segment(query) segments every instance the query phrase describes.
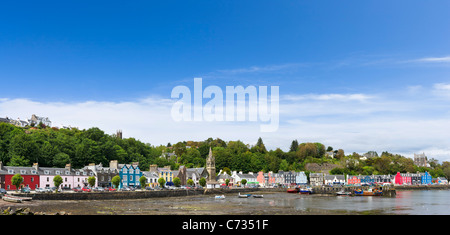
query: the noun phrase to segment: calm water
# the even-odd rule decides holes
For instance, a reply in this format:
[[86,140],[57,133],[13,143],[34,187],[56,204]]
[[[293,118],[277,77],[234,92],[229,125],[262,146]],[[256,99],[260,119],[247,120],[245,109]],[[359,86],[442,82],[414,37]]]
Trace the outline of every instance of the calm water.
[[126,200],[67,201],[37,201],[27,202],[19,205],[29,207],[36,212],[53,212],[64,211],[73,214],[142,214],[157,215],[164,214],[193,215],[213,215],[230,214],[261,215],[296,214],[396,214],[421,215],[450,215],[450,190],[417,190],[413,191],[397,191],[396,198],[361,196],[331,196],[303,195],[283,193],[272,193],[258,192],[258,194],[264,194],[264,198],[239,198],[233,194],[227,194],[225,199],[214,199],[214,195],[199,195],[195,196]]
[[427,191],[423,190],[417,190],[415,191],[397,191],[397,195],[395,198],[381,197],[361,197],[357,196],[351,197],[334,197],[330,198],[326,197],[302,197],[290,203],[298,210],[319,209],[334,210],[338,215],[340,210],[341,211],[373,212],[370,214],[399,214],[422,215],[450,215],[450,190],[431,190]]

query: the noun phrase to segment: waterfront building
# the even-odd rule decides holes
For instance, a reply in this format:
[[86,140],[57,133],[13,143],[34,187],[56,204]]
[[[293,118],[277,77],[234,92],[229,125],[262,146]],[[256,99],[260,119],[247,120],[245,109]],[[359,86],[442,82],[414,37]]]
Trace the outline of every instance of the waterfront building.
[[117,161],[111,161],[110,163],[110,167],[103,167],[101,163],[97,165],[95,165],[95,163],[88,164],[90,165],[84,167],[84,169],[88,169],[92,171],[95,174],[96,178],[95,186],[93,187],[112,187],[112,185],[111,181],[114,176],[119,175],[119,172],[117,168],[111,168],[111,165],[115,165]]
[[310,173],[310,182],[311,186],[319,186],[323,185],[324,181],[324,174],[322,173]]
[[19,174],[23,177],[24,181],[21,185],[28,187],[32,190],[36,189],[36,188],[40,187],[39,176],[38,168],[36,162],[33,167],[10,166],[3,166],[3,164],[1,160],[0,162],[0,173],[3,175],[1,184],[3,189],[4,188],[7,190],[16,190],[16,186],[12,184],[11,180],[12,178],[15,174]]
[[308,183],[307,177],[304,171],[300,171],[302,172],[298,172],[296,176],[296,184],[299,185],[304,185]]
[[355,175],[347,175],[347,184],[350,185],[361,185],[360,177]]
[[[145,176],[147,180],[147,186],[154,188],[157,186],[159,186],[158,180],[159,178],[159,174],[157,172],[151,171],[142,171],[144,177]],[[143,187],[142,185],[141,187]]]
[[[130,186],[135,187],[140,186],[140,184],[139,180],[142,175],[142,172],[140,171],[139,164],[138,162],[134,162],[131,164],[117,164],[117,168],[119,172],[119,175],[121,179],[119,186],[119,188],[123,188],[125,186]],[[115,167],[115,164],[113,164],[113,167]]]
[[220,172],[216,179],[219,183],[220,185],[227,186],[226,184],[226,180],[229,180],[229,182],[228,186],[230,186],[234,185],[234,178],[229,175],[227,174],[229,173],[224,172]]
[[345,184],[345,176],[343,175],[325,175],[324,177],[324,181],[325,185],[328,185],[343,184],[341,185]]
[[391,183],[391,176],[389,175],[374,175],[372,176],[374,179],[374,183],[379,184]]
[[361,185],[367,185],[367,184],[369,185],[374,184],[374,178],[372,176],[368,175],[360,175],[359,178],[360,176],[360,181]]
[[282,176],[283,174],[284,180],[286,185],[296,185],[296,174],[297,176],[296,172],[292,171],[285,172],[283,171],[279,171],[279,173],[281,172]]
[[207,174],[206,168],[187,168],[186,174],[187,180],[190,179],[192,179],[194,183],[194,185],[198,185],[199,184],[199,180],[203,177],[205,177],[206,180]]
[[35,163],[36,169],[39,169],[40,177],[40,187],[46,188],[50,188],[55,187],[53,180],[55,176],[60,175],[64,182],[60,186],[61,188],[70,189],[77,187],[81,187],[88,186],[88,178],[92,176],[96,177],[95,176],[94,172],[87,168],[81,169],[73,169],[70,164],[66,164],[65,168],[43,167],[38,167],[38,163]]
[[257,173],[257,180],[259,184],[261,187],[265,187],[266,185],[266,175],[268,174],[263,174],[265,173],[261,171]]
[[251,172],[247,173],[249,174],[244,174],[242,171],[238,172],[237,171],[233,171],[231,177],[235,179],[233,180],[237,183],[235,184],[241,185],[242,180],[244,180],[244,178],[247,182],[246,185],[257,185],[260,183],[257,181],[257,177]]
[[428,185],[432,183],[432,179],[431,175],[427,172],[426,172],[422,174],[421,183],[421,184],[426,185]]
[[271,171],[270,170],[267,174],[266,183],[269,186],[275,186],[276,184],[276,180],[274,176],[274,173]]

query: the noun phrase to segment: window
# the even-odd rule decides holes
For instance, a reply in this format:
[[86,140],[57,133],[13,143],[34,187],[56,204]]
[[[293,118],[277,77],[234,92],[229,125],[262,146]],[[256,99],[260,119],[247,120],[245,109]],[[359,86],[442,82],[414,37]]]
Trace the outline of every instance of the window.
[[130,181],[133,181],[133,177],[134,176],[130,175]]

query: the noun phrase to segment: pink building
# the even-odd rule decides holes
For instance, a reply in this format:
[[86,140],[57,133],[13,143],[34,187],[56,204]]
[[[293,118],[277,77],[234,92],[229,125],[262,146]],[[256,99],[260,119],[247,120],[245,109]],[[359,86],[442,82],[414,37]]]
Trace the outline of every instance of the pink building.
[[[55,186],[53,180],[56,175],[62,176],[63,181],[60,187],[63,188],[69,188],[71,189],[77,187],[83,187],[88,185],[88,178],[96,175],[91,170],[87,169],[72,169],[70,164],[67,164],[65,168],[48,168],[44,167],[39,169],[40,173],[40,187],[44,188],[49,186],[50,188]],[[96,184],[97,186],[97,179]]]

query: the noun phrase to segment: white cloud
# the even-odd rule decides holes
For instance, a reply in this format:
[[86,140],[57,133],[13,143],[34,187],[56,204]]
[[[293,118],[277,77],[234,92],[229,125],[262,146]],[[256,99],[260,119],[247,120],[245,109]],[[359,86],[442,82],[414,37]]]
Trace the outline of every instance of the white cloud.
[[414,61],[420,62],[424,62],[441,63],[445,63],[450,62],[450,56],[447,56],[443,57],[429,57],[421,58]]
[[[412,95],[405,89],[406,98],[402,99],[381,94],[325,94],[287,95],[280,97],[280,123],[278,131],[269,133],[260,132],[260,122],[217,122],[173,121],[171,115],[171,110],[174,100],[157,97],[153,97],[127,102],[107,102],[97,101],[75,102],[39,102],[27,99],[0,99],[0,115],[15,118],[28,119],[33,114],[50,117],[54,126],[67,125],[76,126],[82,129],[98,127],[111,135],[119,129],[123,130],[124,138],[132,137],[154,145],[173,143],[185,140],[204,140],[210,137],[226,140],[241,140],[245,143],[254,144],[260,136],[269,149],[281,148],[287,151],[292,140],[296,139],[300,142],[321,142],[327,146],[344,149],[348,153],[354,152],[363,153],[373,149],[378,152],[387,151],[412,157],[414,152],[425,152],[429,158],[450,161],[450,149],[447,144],[450,137],[450,115],[447,111],[450,104]],[[435,84],[434,90],[450,90],[449,84]]]

